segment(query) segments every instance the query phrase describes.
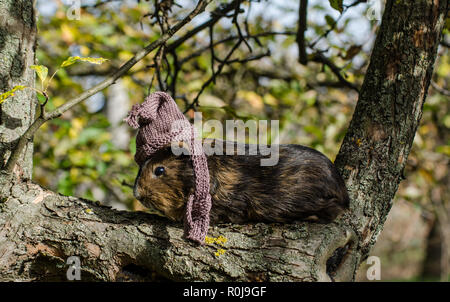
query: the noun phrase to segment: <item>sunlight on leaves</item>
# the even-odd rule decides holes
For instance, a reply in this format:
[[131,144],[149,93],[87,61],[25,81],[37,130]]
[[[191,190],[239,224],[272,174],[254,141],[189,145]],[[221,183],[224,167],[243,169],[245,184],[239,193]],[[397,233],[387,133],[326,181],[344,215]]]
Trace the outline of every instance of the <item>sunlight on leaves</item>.
[[108,60],[108,59],[101,58],[83,57],[76,56],[72,56],[65,60],[61,65],[61,67],[64,67],[69,66],[73,64],[78,61],[88,62],[94,64],[101,64]]
[[47,77],[48,73],[48,68],[46,66],[40,65],[31,65],[30,68],[36,71],[36,73],[41,81],[43,83]]

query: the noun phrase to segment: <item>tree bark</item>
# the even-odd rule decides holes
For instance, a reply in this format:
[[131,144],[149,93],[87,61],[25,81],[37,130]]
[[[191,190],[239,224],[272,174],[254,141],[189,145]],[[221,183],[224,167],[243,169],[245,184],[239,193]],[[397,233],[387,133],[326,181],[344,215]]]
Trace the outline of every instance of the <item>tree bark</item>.
[[354,113],[347,133],[335,162],[345,179],[351,199],[351,210],[346,219],[358,236],[358,246],[362,259],[366,258],[383,226],[399,184],[404,177],[403,172],[422,113],[422,109],[427,95],[441,34],[448,9],[448,1],[433,0],[409,1],[392,1],[386,3],[381,26],[372,52],[371,59]]
[[[153,273],[171,280],[234,281],[259,280],[282,281],[302,281],[331,280],[327,275],[327,261],[336,249],[347,244],[353,238],[351,230],[346,231],[336,223],[326,225],[302,223],[285,226],[264,224],[240,225],[222,225],[210,228],[208,235],[213,237],[224,236],[227,240],[224,245],[210,244],[199,246],[182,238],[183,225],[168,223],[166,219],[140,212],[117,211],[91,201],[59,195],[30,182],[16,182],[14,177],[3,174],[0,183],[2,196],[9,196],[0,205],[0,281],[65,280],[68,267],[64,264],[69,256],[78,256],[81,260],[81,280],[115,280],[123,274],[139,271],[141,279],[150,280]],[[350,270],[342,270],[342,279],[350,279],[357,263],[349,263]],[[214,255],[220,249],[225,249],[225,254]]]
[[[28,67],[34,64],[35,56],[36,34],[36,28],[35,13],[33,5],[33,1],[25,0],[0,0],[0,94],[10,90],[17,85],[22,85],[34,87],[35,78],[34,71]],[[34,118],[36,102],[35,92],[29,88],[25,90],[16,92],[15,96],[0,104],[0,168],[4,165],[8,159],[18,139],[30,125]],[[32,165],[33,143],[31,140],[27,145],[24,152],[21,156],[16,167],[15,172],[21,177],[30,179],[32,175]]]
[[227,240],[223,245],[215,243],[198,246],[182,238],[182,226],[144,213],[116,211],[86,200],[58,195],[31,182],[18,179],[15,175],[0,173],[0,280],[66,280],[66,260],[70,256],[77,256],[81,258],[82,280],[119,280],[124,274],[133,273],[147,280],[157,275],[172,280],[232,281],[330,281],[353,280],[359,264],[368,254],[383,226],[399,183],[403,177],[402,173],[421,115],[448,6],[448,1],[429,0],[407,1],[388,0],[369,66],[352,121],[335,162],[346,180],[351,198],[351,208],[341,218],[330,224],[301,223],[286,225],[269,224],[225,225],[211,227],[208,236],[224,236]]

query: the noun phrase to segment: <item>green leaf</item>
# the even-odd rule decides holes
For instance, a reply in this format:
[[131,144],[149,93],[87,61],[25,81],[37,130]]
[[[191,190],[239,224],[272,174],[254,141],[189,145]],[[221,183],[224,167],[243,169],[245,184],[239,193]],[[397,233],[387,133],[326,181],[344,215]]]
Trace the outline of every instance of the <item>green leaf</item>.
[[325,19],[328,25],[328,26],[333,27],[335,26],[335,22],[336,22],[331,16],[327,14],[326,16],[325,14]]
[[12,96],[14,96],[14,92],[20,90],[22,90],[26,88],[26,86],[21,85],[17,85],[19,86],[16,86],[11,90],[4,93],[0,95],[0,104],[2,103],[8,98]]
[[61,67],[65,67],[73,64],[77,61],[77,57],[70,57],[64,61],[61,65]]
[[343,9],[343,0],[329,0],[331,7],[337,10],[341,13],[342,13]]
[[61,67],[64,67],[69,66],[73,64],[78,61],[88,62],[94,64],[101,64],[108,60],[103,58],[82,57],[76,56],[72,56],[65,60],[61,65]]
[[31,65],[30,68],[36,71],[36,72],[42,83],[44,82],[48,74],[48,68],[46,66],[40,65]]

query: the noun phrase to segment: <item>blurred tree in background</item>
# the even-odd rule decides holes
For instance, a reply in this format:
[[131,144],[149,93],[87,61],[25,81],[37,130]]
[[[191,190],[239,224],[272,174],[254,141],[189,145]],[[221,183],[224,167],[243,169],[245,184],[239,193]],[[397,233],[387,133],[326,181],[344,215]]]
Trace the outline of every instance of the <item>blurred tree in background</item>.
[[[275,119],[280,121],[280,143],[295,143],[311,146],[334,160],[351,118],[379,24],[372,6],[362,1],[344,1],[342,7],[332,8],[327,1],[218,1],[209,7],[212,19],[197,19],[181,31],[168,43],[161,46],[155,56],[149,56],[135,65],[128,74],[107,89],[93,96],[81,105],[48,122],[35,134],[34,177],[36,182],[62,194],[94,199],[121,209],[143,209],[133,197],[132,186],[138,169],[133,159],[135,148],[134,133],[121,122],[133,104],[140,103],[151,92],[158,90],[168,91],[176,100],[180,108],[192,119],[194,110],[202,112],[204,119]],[[384,276],[391,278],[412,278],[422,276],[445,279],[449,276],[450,218],[449,173],[450,139],[449,86],[450,80],[449,23],[447,18],[447,25],[422,119],[405,172],[406,179],[401,185],[383,233],[373,252],[382,258]],[[82,1],[80,20],[67,19],[68,4],[63,1],[37,1],[39,16],[38,64],[48,66],[50,75],[68,56],[105,57],[109,61],[101,65],[78,63],[59,71],[50,83],[48,107],[51,111],[67,99],[98,83],[151,41],[156,39],[193,7],[195,1],[104,1]],[[307,24],[298,24],[299,3],[307,4]],[[402,208],[398,213],[411,213],[391,220],[397,206]]]

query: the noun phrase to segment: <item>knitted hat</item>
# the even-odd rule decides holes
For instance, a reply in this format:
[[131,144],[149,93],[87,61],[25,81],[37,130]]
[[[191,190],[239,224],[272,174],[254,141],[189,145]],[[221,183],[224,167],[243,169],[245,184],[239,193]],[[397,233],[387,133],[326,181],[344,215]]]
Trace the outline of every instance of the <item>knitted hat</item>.
[[134,105],[128,115],[124,120],[132,127],[136,129],[139,128],[136,138],[136,148],[135,161],[141,166],[157,151],[167,146],[173,142],[185,142],[189,148],[194,171],[195,183],[194,193],[189,195],[186,207],[184,224],[185,236],[189,239],[196,241],[203,245],[209,226],[209,212],[211,208],[211,197],[209,191],[209,174],[206,157],[202,149],[201,140],[196,139],[196,133],[193,127],[178,108],[174,100],[167,94],[163,92],[155,92],[147,97],[143,103]]

